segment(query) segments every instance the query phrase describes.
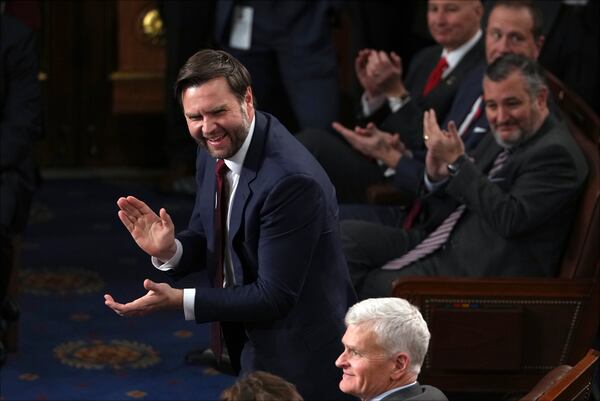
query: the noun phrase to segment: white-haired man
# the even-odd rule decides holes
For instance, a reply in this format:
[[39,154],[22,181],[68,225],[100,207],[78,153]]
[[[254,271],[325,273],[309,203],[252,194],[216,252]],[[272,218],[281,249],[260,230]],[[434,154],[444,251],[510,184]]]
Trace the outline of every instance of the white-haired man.
[[370,298],[357,303],[348,310],[345,319],[347,329],[342,339],[344,350],[335,362],[337,367],[343,369],[343,376],[338,387],[344,392],[358,397],[363,401],[395,401],[414,400],[447,401],[446,396],[435,387],[419,385],[417,379],[429,345],[430,333],[426,323],[418,309],[402,298]]

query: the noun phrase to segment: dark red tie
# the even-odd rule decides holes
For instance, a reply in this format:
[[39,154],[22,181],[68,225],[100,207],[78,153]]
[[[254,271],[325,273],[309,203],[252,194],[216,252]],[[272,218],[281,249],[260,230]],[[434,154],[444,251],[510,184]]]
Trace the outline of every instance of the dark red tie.
[[421,210],[422,204],[420,199],[417,199],[413,201],[413,202],[410,209],[407,214],[404,220],[403,227],[406,231],[407,230],[413,227],[416,218],[419,214]]
[[[215,170],[216,178],[216,199],[214,228],[215,242],[215,251],[217,263],[215,270],[215,277],[214,284],[215,288],[223,288],[225,254],[226,228],[228,201],[228,187],[226,174],[229,170],[223,159],[219,159],[216,164]],[[221,327],[219,321],[211,323],[211,348],[219,364],[223,353],[223,345]]]
[[448,67],[447,61],[445,57],[441,57],[429,76],[425,86],[423,90],[423,96],[427,96],[431,90],[437,86],[440,81],[442,76],[444,72]]

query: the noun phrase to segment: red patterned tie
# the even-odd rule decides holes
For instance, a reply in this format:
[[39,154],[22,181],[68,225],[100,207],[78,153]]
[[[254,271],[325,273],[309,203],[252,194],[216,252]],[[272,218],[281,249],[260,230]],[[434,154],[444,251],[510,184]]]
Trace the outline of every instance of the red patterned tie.
[[439,61],[430,74],[423,90],[423,96],[427,96],[431,90],[437,86],[440,81],[442,76],[444,72],[448,67],[447,61],[445,57],[440,57]]
[[[433,231],[420,243],[414,248],[399,258],[392,260],[385,264],[381,269],[388,270],[398,270],[438,250],[448,239],[454,227],[462,215],[466,206],[463,204],[456,209]],[[488,177],[493,177],[504,165],[509,155],[509,150],[505,149],[497,155],[492,167],[488,173]]]
[[[219,159],[216,164],[215,170],[216,178],[216,199],[214,228],[215,242],[215,250],[217,262],[215,272],[215,277],[214,284],[215,288],[223,288],[225,253],[226,229],[228,202],[228,185],[226,175],[229,170],[223,159]],[[220,364],[223,352],[223,346],[221,326],[219,322],[213,322],[211,325],[211,349]]]

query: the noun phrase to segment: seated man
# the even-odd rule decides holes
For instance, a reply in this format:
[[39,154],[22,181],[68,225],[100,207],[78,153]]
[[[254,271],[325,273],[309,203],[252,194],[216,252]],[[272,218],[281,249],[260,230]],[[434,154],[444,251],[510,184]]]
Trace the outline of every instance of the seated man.
[[[450,108],[460,82],[469,71],[484,61],[482,34],[480,26],[483,9],[480,0],[429,0],[427,18],[430,33],[438,44],[424,49],[414,57],[405,76],[400,57],[394,53],[365,49],[360,51],[355,61],[356,75],[364,91],[362,99],[362,109],[357,122],[361,126],[368,123],[379,124],[384,131],[399,132],[402,140],[410,149],[423,148],[421,121],[422,111],[433,108],[442,119]],[[321,130],[303,131],[297,137],[316,157],[323,166],[335,185],[339,201],[345,203],[365,201],[364,188],[375,180],[383,179],[385,167],[376,161],[361,154],[360,149],[351,146],[339,136]],[[340,124],[335,123],[334,127],[339,130]]]
[[426,323],[418,309],[402,298],[373,298],[357,303],[348,310],[345,319],[347,329],[342,341],[345,350],[336,361],[336,365],[344,371],[339,387],[345,393],[359,397],[363,401],[375,400],[382,401],[419,400],[438,401],[448,400],[440,390],[433,387],[420,385],[417,379],[429,345],[430,333]]
[[[471,70],[461,81],[450,110],[442,126],[446,128],[451,121],[455,124],[468,152],[472,151],[489,130],[487,119],[482,111],[483,107],[482,96],[482,83],[486,66],[504,54],[520,54],[533,60],[537,59],[544,42],[542,34],[543,22],[542,13],[531,0],[499,0],[493,4],[486,26],[485,39],[485,50],[487,63]],[[419,186],[425,168],[424,151],[407,152],[385,138],[391,138],[391,134],[377,129],[353,130],[338,126],[338,130],[351,145],[369,158],[382,160],[393,174],[388,178],[379,175],[371,184],[382,183],[389,183],[409,198]],[[398,225],[402,223],[406,212],[396,206],[371,205],[357,204],[355,205],[342,205],[340,209],[340,219],[363,219],[390,225]],[[368,158],[363,158],[363,168],[368,169],[369,162]],[[410,221],[404,221],[406,227],[411,225]]]
[[424,118],[424,138],[427,144],[426,171],[423,182],[422,209],[413,228],[408,230],[349,220],[342,222],[342,239],[353,283],[362,298],[390,295],[393,280],[403,275],[460,276],[555,276],[581,189],[587,174],[586,160],[565,126],[549,113],[547,103],[548,91],[540,66],[526,57],[509,54],[494,61],[487,69],[483,84],[486,114],[492,133],[482,140],[470,157],[465,154],[464,145],[453,125],[445,132],[438,127],[434,112],[426,112]]

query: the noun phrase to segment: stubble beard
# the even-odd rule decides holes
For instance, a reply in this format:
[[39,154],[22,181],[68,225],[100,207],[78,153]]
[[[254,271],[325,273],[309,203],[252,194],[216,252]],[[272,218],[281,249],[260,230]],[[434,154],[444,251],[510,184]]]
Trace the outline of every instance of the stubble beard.
[[216,151],[207,144],[207,140],[203,137],[199,139],[195,139],[195,142],[204,149],[213,157],[219,159],[229,159],[238,152],[247,136],[248,135],[251,123],[248,115],[245,109],[241,105],[240,108],[242,119],[241,124],[231,130],[224,132],[231,142],[231,146],[227,149]]

